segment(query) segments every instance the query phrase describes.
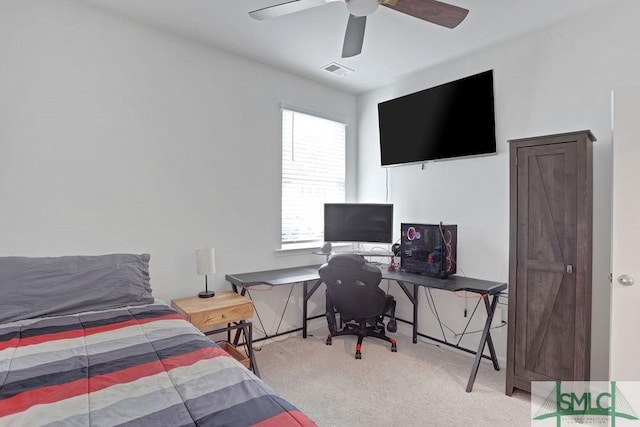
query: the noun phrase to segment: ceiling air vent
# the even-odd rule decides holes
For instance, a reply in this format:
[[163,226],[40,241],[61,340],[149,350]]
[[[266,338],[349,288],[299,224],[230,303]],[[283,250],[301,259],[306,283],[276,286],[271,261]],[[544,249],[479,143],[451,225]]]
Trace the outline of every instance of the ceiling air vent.
[[348,68],[342,65],[341,65],[334,62],[323,67],[323,69],[329,72],[339,76],[344,76],[353,72],[354,70]]

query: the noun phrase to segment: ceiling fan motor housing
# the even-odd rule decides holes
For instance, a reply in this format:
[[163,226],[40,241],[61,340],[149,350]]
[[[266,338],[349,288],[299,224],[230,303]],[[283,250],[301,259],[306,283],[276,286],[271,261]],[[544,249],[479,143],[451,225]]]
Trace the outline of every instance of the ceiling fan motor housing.
[[379,4],[378,0],[347,0],[347,8],[352,15],[359,16],[366,16],[374,12],[377,8]]

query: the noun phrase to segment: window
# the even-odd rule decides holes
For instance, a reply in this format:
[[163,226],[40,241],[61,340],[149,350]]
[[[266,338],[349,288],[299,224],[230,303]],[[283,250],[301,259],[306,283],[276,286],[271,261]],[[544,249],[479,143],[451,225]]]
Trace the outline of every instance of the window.
[[345,124],[300,112],[282,109],[282,223],[281,238],[283,244],[323,241],[323,211],[324,203],[339,203],[345,201]]

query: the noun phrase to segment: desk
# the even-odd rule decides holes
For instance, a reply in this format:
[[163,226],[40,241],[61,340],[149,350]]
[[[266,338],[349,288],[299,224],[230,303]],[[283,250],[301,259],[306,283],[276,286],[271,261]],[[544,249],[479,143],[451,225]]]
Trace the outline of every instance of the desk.
[[[438,339],[420,334],[423,337],[476,354],[466,389],[467,393],[472,390],[481,358],[486,358],[492,361],[495,371],[500,369],[491,337],[490,328],[500,292],[507,288],[507,284],[457,276],[451,276],[445,280],[424,275],[401,272],[389,271],[385,268],[381,268],[383,279],[393,280],[398,284],[413,305],[413,342],[417,344],[418,330],[418,317],[419,287],[444,290],[453,292],[464,291],[475,293],[482,295],[487,316],[478,348],[474,351],[466,349]],[[241,294],[244,295],[249,287],[257,285],[265,285],[276,286],[303,282],[303,338],[307,337],[307,304],[309,299],[315,292],[322,282],[318,272],[320,265],[307,266],[238,274],[229,274],[224,277],[230,283],[234,291],[238,292],[238,287],[241,287]],[[486,344],[489,349],[490,357],[482,355]],[[413,285],[411,291],[408,285]],[[309,288],[310,283],[314,284]]]
[[[238,293],[238,287],[241,288],[241,295],[245,295],[248,287],[260,285],[277,286],[287,285],[297,283],[303,283],[303,320],[302,325],[303,338],[307,338],[307,323],[308,317],[307,313],[308,301],[322,283],[318,271],[321,264],[265,271],[225,275],[225,279],[230,283],[234,291]],[[310,291],[309,285],[310,281],[314,283]]]
[[[418,306],[418,291],[420,286],[432,289],[439,289],[453,292],[464,291],[475,293],[482,295],[487,316],[478,347],[475,352],[429,336],[425,337],[459,349],[475,353],[475,358],[467,385],[466,391],[470,392],[473,386],[481,358],[486,358],[492,361],[495,370],[500,370],[490,332],[490,328],[498,301],[499,293],[507,288],[508,284],[458,276],[450,276],[446,279],[442,279],[423,275],[401,272],[382,270],[383,279],[395,280],[413,304],[413,342],[417,344]],[[482,355],[486,344],[489,349],[490,357]],[[407,284],[413,284],[413,294],[409,291]]]

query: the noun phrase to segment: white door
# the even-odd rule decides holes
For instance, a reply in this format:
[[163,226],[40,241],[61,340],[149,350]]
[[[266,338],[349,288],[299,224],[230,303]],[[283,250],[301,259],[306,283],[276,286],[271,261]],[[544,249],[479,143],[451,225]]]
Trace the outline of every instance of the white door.
[[640,381],[640,332],[640,139],[640,87],[613,91],[613,200],[612,223],[612,272],[610,356],[610,379],[624,381]]

